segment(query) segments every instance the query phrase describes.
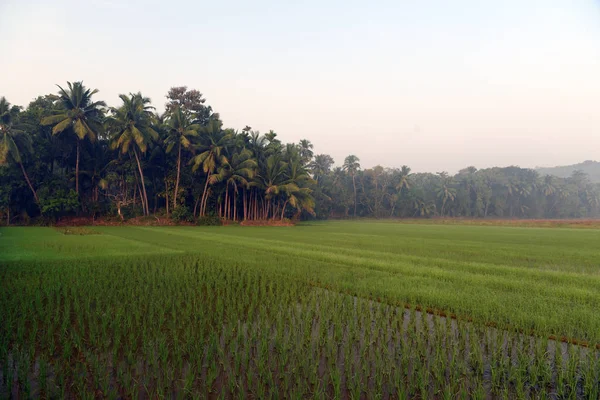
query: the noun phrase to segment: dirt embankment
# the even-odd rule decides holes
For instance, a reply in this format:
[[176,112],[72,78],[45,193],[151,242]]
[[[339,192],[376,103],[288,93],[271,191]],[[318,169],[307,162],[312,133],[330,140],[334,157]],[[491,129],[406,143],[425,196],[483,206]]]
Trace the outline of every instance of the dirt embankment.
[[[194,226],[194,223],[184,221],[176,222],[165,216],[148,216],[144,217],[138,217],[132,218],[122,221],[119,219],[109,218],[74,217],[62,218],[52,225],[56,227],[99,226]],[[259,226],[295,226],[294,222],[288,219],[282,220],[249,220],[238,222],[222,220],[221,225]]]
[[240,222],[239,225],[244,226],[292,226],[296,225],[290,220],[285,219],[283,220],[248,220]]
[[194,225],[186,222],[177,223],[166,217],[150,216],[148,217],[139,217],[131,218],[123,221],[113,218],[108,219],[104,218],[78,217],[61,218],[52,225],[57,227],[76,226],[119,226],[123,225],[146,226],[163,226],[186,225]]

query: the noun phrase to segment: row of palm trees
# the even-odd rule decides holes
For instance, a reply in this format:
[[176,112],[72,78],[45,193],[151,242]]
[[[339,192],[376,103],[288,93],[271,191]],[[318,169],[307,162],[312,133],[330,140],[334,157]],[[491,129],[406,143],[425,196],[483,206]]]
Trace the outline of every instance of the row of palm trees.
[[[186,108],[185,104],[172,101],[163,115],[157,114],[149,99],[140,93],[119,96],[122,102],[121,107],[109,107],[103,102],[92,99],[98,91],[87,88],[80,82],[68,82],[65,88],[59,86],[59,93],[52,97],[54,108],[40,120],[40,127],[51,127],[52,136],[73,139],[76,150],[74,178],[76,195],[81,197],[81,154],[86,146],[98,147],[115,152],[108,156],[95,180],[96,188],[117,206],[120,216],[122,206],[139,203],[145,216],[152,212],[146,176],[149,170],[156,182],[156,166],[162,167],[165,189],[159,193],[157,185],[151,185],[155,195],[163,197],[167,214],[181,207],[189,209],[193,217],[215,214],[226,219],[272,219],[299,214],[303,211],[313,214],[314,202],[311,193],[312,180],[307,169],[307,162],[312,156],[312,143],[304,141],[297,145],[283,145],[272,131],[263,136],[247,127],[241,133],[230,129],[224,129],[218,115],[213,113],[206,119],[206,106],[202,110]],[[35,156],[31,148],[22,144],[31,144],[32,134],[17,128],[13,120],[19,115],[19,108],[12,107],[2,98],[2,162],[7,163],[9,159],[20,166],[38,204],[37,193],[26,172],[20,157],[22,150]],[[135,171],[128,170],[124,166],[127,162],[135,164]],[[203,189],[198,193],[192,189],[200,183]],[[92,196],[93,201],[99,201],[99,196]],[[182,174],[186,183],[182,186]],[[154,200],[154,212],[158,204]]]
[[[0,212],[9,215],[44,213],[116,214],[147,215],[164,211],[175,218],[193,219],[214,216],[230,220],[281,219],[287,217],[429,217],[433,216],[472,217],[534,217],[538,218],[591,217],[600,216],[600,188],[584,174],[576,172],[569,178],[541,176],[534,170],[515,167],[482,169],[468,167],[453,176],[447,173],[413,173],[409,167],[393,168],[375,167],[362,170],[358,156],[348,155],[340,167],[335,167],[333,158],[326,154],[314,154],[311,142],[303,139],[297,144],[282,144],[273,130],[263,135],[246,126],[241,132],[224,128],[219,116],[205,102],[200,92],[182,87],[172,88],[167,95],[166,113],[158,114],[148,99],[138,92],[120,96],[121,106],[110,107],[94,98],[99,91],[87,88],[80,82],[68,82],[66,87],[59,86],[58,93],[40,97],[23,110],[0,97],[0,163],[10,167],[0,169]],[[79,204],[76,210],[60,205],[74,202]]]
[[568,179],[549,175],[541,176],[534,170],[516,167],[477,169],[473,167],[466,168],[453,175],[443,172],[435,174],[429,173],[412,173],[408,166],[390,169],[379,166],[361,171],[357,156],[348,156],[341,168],[331,168],[334,162],[323,155],[317,155],[313,163],[313,173],[318,184],[314,194],[317,200],[317,214],[327,213],[338,216],[411,217],[451,216],[457,217],[565,218],[600,217],[600,185],[590,181],[589,176],[577,170]]

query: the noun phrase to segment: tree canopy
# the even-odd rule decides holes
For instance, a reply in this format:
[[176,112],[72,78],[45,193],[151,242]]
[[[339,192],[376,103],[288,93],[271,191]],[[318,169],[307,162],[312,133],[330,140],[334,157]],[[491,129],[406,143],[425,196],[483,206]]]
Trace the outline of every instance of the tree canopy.
[[121,104],[111,108],[98,98],[99,92],[79,82],[67,82],[67,86],[58,86],[57,93],[38,97],[25,108],[13,105],[0,96],[0,219],[6,224],[53,220],[64,216],[105,217],[123,218],[146,215],[167,215],[177,221],[211,217],[237,221],[293,218],[394,217],[430,217],[587,218],[600,216],[600,186],[579,170],[561,176],[543,175],[534,170],[516,167],[477,169],[470,166],[453,175],[446,173],[414,173],[406,164],[397,169],[380,166],[362,169],[358,155],[349,155],[338,167],[331,155],[315,153],[313,144],[307,138],[295,143],[282,143],[275,130],[262,134],[246,125],[241,131],[225,127],[218,113],[214,112],[200,91],[183,86],[171,88],[166,95],[165,113],[158,115],[149,98],[140,93],[121,94]]

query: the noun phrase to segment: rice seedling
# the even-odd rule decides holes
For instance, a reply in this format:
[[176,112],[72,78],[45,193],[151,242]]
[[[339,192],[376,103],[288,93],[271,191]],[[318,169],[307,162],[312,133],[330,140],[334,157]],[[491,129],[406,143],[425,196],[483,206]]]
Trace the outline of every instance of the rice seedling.
[[[501,229],[482,227],[444,227],[411,225],[415,233],[391,224],[365,224],[352,236],[335,235],[337,229],[352,231],[358,224],[318,226],[330,235],[316,239],[304,228],[274,237],[272,230],[229,228],[211,231],[203,228],[94,228],[103,234],[93,236],[110,248],[110,240],[125,241],[124,232],[136,232],[136,241],[154,248],[145,255],[135,243],[130,254],[74,254],[92,246],[91,235],[65,235],[48,229],[50,239],[62,244],[59,257],[44,257],[45,247],[34,257],[0,253],[0,397],[21,396],[27,397],[116,398],[165,397],[258,398],[395,398],[510,398],[535,397],[596,398],[599,392],[600,356],[596,344],[600,319],[592,311],[600,285],[591,264],[598,258],[584,246],[589,240],[579,232],[570,232],[582,239],[580,267],[549,247],[571,239],[562,232],[554,236],[543,231],[541,242],[527,247],[514,241]],[[245,255],[224,252],[224,238],[239,241]],[[490,249],[482,256],[476,244],[484,228],[496,239],[480,238]],[[585,347],[547,339],[549,335],[588,341]],[[577,300],[582,307],[563,321],[567,303]],[[561,271],[546,264],[549,259],[537,246],[553,253]],[[385,235],[391,232],[406,235],[409,246]],[[446,228],[457,236],[452,244],[439,235]],[[521,281],[528,286],[529,302],[522,302]],[[433,249],[411,248],[421,240],[432,244]],[[520,301],[507,300],[506,293],[515,290]],[[23,232],[3,229],[3,239]],[[267,246],[274,247],[270,258],[265,258]],[[539,319],[525,317],[534,309]],[[501,301],[506,311],[494,312]],[[376,241],[367,236],[380,232]],[[522,255],[532,249],[527,262]],[[463,297],[453,292],[464,289]]]

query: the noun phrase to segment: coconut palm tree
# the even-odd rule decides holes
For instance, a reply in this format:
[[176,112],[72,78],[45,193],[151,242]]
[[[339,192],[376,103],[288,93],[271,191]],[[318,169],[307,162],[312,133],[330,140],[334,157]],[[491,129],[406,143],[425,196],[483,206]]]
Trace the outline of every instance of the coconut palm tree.
[[455,199],[456,193],[456,189],[453,188],[446,185],[444,185],[438,189],[437,197],[441,199],[442,200],[442,204],[440,212],[440,214],[443,218],[444,212],[445,206],[448,201],[454,201]]
[[5,97],[0,97],[0,165],[6,164],[11,160],[19,166],[28,185],[34,197],[36,204],[40,206],[39,200],[37,194],[23,165],[21,153],[26,152],[32,153],[31,138],[25,132],[14,127],[14,122],[19,111],[18,107],[12,107]]
[[581,170],[574,170],[571,175],[569,179],[575,183],[578,188],[580,188],[585,184],[586,184],[589,179],[589,177],[586,173]]
[[264,151],[265,153],[265,158],[271,155],[281,152],[283,146],[281,141],[277,138],[278,134],[272,130],[264,134],[264,139],[266,143]]
[[231,135],[221,129],[222,123],[218,120],[211,120],[203,130],[201,137],[201,143],[198,149],[199,153],[189,162],[193,164],[192,169],[194,172],[201,167],[206,176],[205,186],[201,197],[199,215],[204,217],[208,195],[208,187],[211,176],[216,171],[218,166],[228,162],[226,155],[226,148],[229,144],[231,140]]
[[112,115],[109,121],[109,125],[111,130],[111,148],[120,150],[122,154],[133,153],[137,164],[141,182],[143,201],[144,214],[149,215],[148,199],[145,184],[143,170],[141,163],[140,158],[145,153],[152,142],[158,139],[159,135],[152,127],[154,115],[152,111],[155,108],[150,105],[150,99],[139,93],[132,93],[128,96],[123,94],[119,96],[123,102],[122,106],[118,108],[111,108]]
[[[249,186],[249,180],[254,176],[257,165],[256,161],[252,158],[252,154],[247,148],[238,153],[234,153],[229,159],[225,159],[219,168],[218,173],[211,175],[209,184],[213,184],[224,181],[226,184],[225,203],[224,212],[225,218],[233,216],[232,220],[237,221],[237,203],[239,188],[247,189]],[[233,211],[230,206],[229,189],[231,185],[234,191],[233,202]],[[244,220],[246,217],[246,207],[244,207]]]
[[166,152],[169,153],[177,146],[177,169],[176,180],[173,198],[173,209],[177,208],[177,200],[179,188],[181,164],[182,150],[189,150],[193,147],[191,139],[198,137],[198,132],[201,127],[199,124],[195,124],[192,119],[188,114],[183,112],[181,108],[177,106],[173,110],[169,115],[166,123],[168,131],[168,134],[165,140],[166,148]]
[[512,180],[513,179],[508,179],[503,185],[506,190],[506,201],[509,205],[509,214],[512,218],[513,214],[513,208],[514,198],[518,196],[519,189],[517,183]]
[[556,192],[556,188],[555,177],[551,175],[546,175],[541,186],[541,190],[544,195],[544,196],[548,197],[552,195]]
[[291,206],[296,209],[296,217],[304,210],[314,215],[314,209],[315,203],[313,197],[311,196],[312,190],[307,186],[314,183],[300,159],[294,158],[287,163],[288,170],[287,173],[287,183],[284,188],[284,192],[286,197],[281,213],[281,219],[283,220],[286,207],[288,203]]
[[586,204],[587,205],[590,212],[593,212],[599,208],[600,204],[600,196],[598,192],[593,186],[589,185],[585,190],[584,192],[584,196]]
[[313,150],[314,146],[310,141],[306,139],[301,139],[298,145],[299,153],[299,154],[304,165],[308,165],[308,164],[311,160],[313,157]]
[[411,186],[411,168],[405,165],[403,165],[400,170],[399,173],[399,181],[397,185],[396,186],[396,190],[401,194],[403,189],[409,190]]
[[434,214],[436,209],[435,205],[432,201],[426,202],[421,199],[415,199],[413,202],[413,208],[415,212],[414,214],[415,216],[426,217],[430,216]]
[[104,110],[106,103],[102,101],[92,101],[92,96],[99,91],[96,89],[89,89],[84,86],[82,81],[77,82],[67,82],[68,86],[67,91],[57,84],[59,90],[58,99],[61,109],[54,115],[43,118],[41,122],[44,125],[54,125],[52,132],[54,136],[66,131],[71,131],[75,133],[76,137],[76,169],[75,173],[76,189],[77,194],[79,195],[79,176],[80,154],[81,141],[87,138],[92,142],[94,142],[102,128],[102,121],[104,117]]
[[286,174],[287,170],[287,163],[283,161],[280,154],[273,154],[267,158],[265,164],[261,166],[253,185],[263,190],[264,190],[264,199],[266,200],[263,211],[263,217],[266,219],[270,213],[274,219],[275,217],[275,204],[271,201],[286,189],[286,184],[288,183]]
[[442,200],[442,203],[440,211],[440,214],[443,218],[445,206],[448,201],[454,201],[456,197],[456,192],[457,192],[455,188],[451,187],[452,179],[446,172],[442,172],[437,174],[441,177],[441,183],[438,189],[437,193],[437,197]]
[[309,165],[309,167],[314,179],[318,182],[320,178],[328,174],[331,170],[331,168],[334,163],[333,159],[330,155],[326,154],[317,154],[314,159]]
[[356,179],[355,181],[356,175],[360,168],[359,158],[354,155],[348,155],[345,159],[343,166],[343,170],[347,172],[352,178],[354,194],[354,217],[356,217],[357,209],[357,198]]
[[296,219],[300,213],[304,210],[314,215],[315,201],[311,194],[312,190],[309,188],[297,186],[295,183],[289,183],[284,186],[284,191],[286,199],[281,211],[281,220],[284,219],[286,207],[288,204],[296,210]]
[[249,138],[248,148],[253,154],[257,161],[262,161],[265,155],[265,151],[264,151],[266,144],[267,140],[265,136],[261,136],[259,132],[255,131],[250,131]]

